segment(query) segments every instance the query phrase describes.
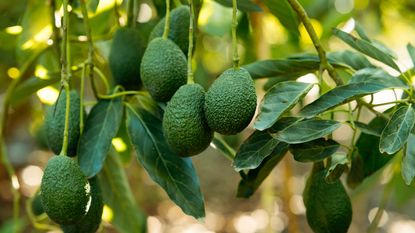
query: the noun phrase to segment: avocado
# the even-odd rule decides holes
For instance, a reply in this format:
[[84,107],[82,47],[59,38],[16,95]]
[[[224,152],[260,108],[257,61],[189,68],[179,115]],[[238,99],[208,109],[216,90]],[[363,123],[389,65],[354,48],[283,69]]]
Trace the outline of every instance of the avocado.
[[98,180],[95,176],[89,180],[91,191],[91,202],[90,207],[87,213],[78,223],[69,225],[61,225],[61,229],[62,229],[64,233],[95,233],[99,227],[101,220],[103,209],[103,202],[102,195]]
[[[50,108],[48,110],[45,121],[48,145],[51,150],[56,154],[60,153],[62,148],[64,133],[65,124],[66,102],[66,91],[63,89],[56,103]],[[71,157],[75,156],[77,152],[77,148],[80,135],[80,98],[76,90],[72,90],[70,93],[70,108],[69,121],[68,142],[67,155]]]
[[313,171],[307,181],[303,196],[304,203],[306,208],[306,216],[309,225],[315,233],[347,233],[352,219],[352,207],[350,199],[346,192],[344,187],[340,180],[337,180],[333,183],[327,183],[325,180],[326,170],[316,170],[314,167]]
[[186,58],[183,53],[177,45],[169,39],[160,38],[155,39],[150,42],[144,54],[141,65],[141,76],[144,86],[149,92],[153,99],[160,102],[167,102],[173,95],[180,86],[186,84],[187,78],[187,69]]
[[35,216],[38,216],[44,213],[45,212],[41,202],[41,197],[39,192],[37,192],[32,200],[31,206],[32,212]]
[[[168,38],[174,42],[183,52],[186,57],[188,53],[189,39],[189,34],[190,14],[190,10],[189,6],[181,5],[183,6],[178,7],[174,9],[170,12],[170,22],[169,33]],[[165,17],[163,17],[156,25],[152,31],[149,37],[149,41],[162,36],[164,32],[165,22]]]
[[88,203],[90,200],[90,187],[87,179],[76,162],[72,159],[64,155],[58,155],[60,156],[55,156],[49,160],[43,175],[40,188],[41,192],[41,199],[42,205],[47,215],[55,222],[61,224],[73,224],[81,220],[86,213]]
[[179,88],[168,103],[163,118],[163,126],[164,134],[171,149],[181,156],[189,156],[199,154],[208,147],[213,138],[213,132],[207,124],[205,117],[203,108],[204,106],[205,92],[202,86],[198,84],[187,84]]
[[122,85],[125,89],[130,90],[139,89],[141,85],[140,76],[140,65],[145,49],[146,44],[139,30],[134,28],[120,28],[116,30],[116,31],[113,39],[109,56],[109,65],[114,81],[116,85]]
[[247,127],[255,114],[257,99],[254,83],[249,73],[244,68],[237,69],[231,68],[222,73],[213,83],[206,94],[205,104],[204,108],[208,125],[215,131],[222,134],[227,135],[237,134]]

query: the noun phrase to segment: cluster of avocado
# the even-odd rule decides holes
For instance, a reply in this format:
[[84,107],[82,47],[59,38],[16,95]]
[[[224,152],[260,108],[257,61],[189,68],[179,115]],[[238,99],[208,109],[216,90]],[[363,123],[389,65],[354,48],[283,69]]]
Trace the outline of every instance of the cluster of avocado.
[[62,230],[66,233],[95,233],[101,222],[101,217],[103,209],[103,202],[97,178],[87,179],[74,159],[70,158],[76,156],[78,144],[80,136],[80,115],[81,107],[79,94],[74,89],[70,93],[70,106],[68,134],[68,146],[66,155],[60,155],[62,147],[65,124],[66,102],[66,91],[63,89],[57,102],[47,111],[45,121],[47,140],[49,148],[59,156],[55,156],[48,161],[41,183],[40,192],[33,200],[32,207],[33,214],[39,215],[45,212],[50,219],[61,225]]

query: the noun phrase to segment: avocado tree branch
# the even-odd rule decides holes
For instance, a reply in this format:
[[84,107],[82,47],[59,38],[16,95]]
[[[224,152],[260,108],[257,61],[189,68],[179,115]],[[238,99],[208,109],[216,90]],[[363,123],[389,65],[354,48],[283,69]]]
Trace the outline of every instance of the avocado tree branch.
[[306,12],[299,2],[296,0],[287,0],[290,5],[300,18],[307,32],[311,39],[320,59],[320,64],[322,68],[322,70],[327,70],[330,76],[336,84],[337,85],[342,85],[344,84],[333,67],[328,61],[326,54],[326,52],[323,47],[318,37]]

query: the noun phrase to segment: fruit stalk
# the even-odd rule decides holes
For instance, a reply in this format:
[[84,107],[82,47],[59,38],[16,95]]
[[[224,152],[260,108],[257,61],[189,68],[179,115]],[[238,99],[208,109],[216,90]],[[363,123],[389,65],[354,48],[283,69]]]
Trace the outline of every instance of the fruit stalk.
[[189,36],[188,55],[188,59],[187,57],[188,66],[187,73],[188,71],[187,79],[187,83],[190,84],[194,83],[194,79],[192,67],[192,62],[193,42],[193,35],[194,25],[193,27],[194,19],[194,7],[193,0],[189,0],[190,11],[189,24]]
[[167,39],[169,34],[170,24],[170,0],[166,0],[166,10],[165,21],[165,25],[163,35],[162,37],[165,39]]
[[61,75],[61,82],[63,87],[66,91],[66,103],[65,120],[64,137],[63,142],[62,149],[60,153],[62,155],[66,155],[68,146],[69,124],[70,100],[70,90],[69,83],[71,78],[70,59],[69,46],[68,35],[69,19],[68,4],[68,0],[63,0],[63,20],[62,31],[63,31],[62,35],[63,39],[61,63],[62,64]]
[[232,38],[233,56],[233,65],[234,69],[239,69],[239,63],[240,57],[239,59],[237,40],[237,36],[236,32],[238,23],[237,20],[237,0],[232,0],[232,5],[233,9],[232,16]]
[[128,1],[127,10],[127,25],[125,26],[129,27],[133,27],[135,26],[134,11],[134,4],[135,0],[130,0]]

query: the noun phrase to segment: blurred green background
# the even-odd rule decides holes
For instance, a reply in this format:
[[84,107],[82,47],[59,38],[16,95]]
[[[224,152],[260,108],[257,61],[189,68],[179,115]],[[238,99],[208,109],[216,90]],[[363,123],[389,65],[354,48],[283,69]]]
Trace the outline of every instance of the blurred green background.
[[[305,220],[305,211],[301,195],[310,165],[296,162],[289,155],[277,166],[255,195],[249,199],[236,199],[236,191],[240,178],[227,159],[212,147],[193,159],[201,182],[202,191],[205,197],[207,214],[205,220],[199,221],[185,215],[168,199],[166,194],[152,181],[138,163],[128,144],[121,138],[115,138],[112,143],[122,158],[131,188],[138,204],[148,216],[148,232],[153,233],[165,232],[169,233],[236,232],[240,233],[273,232],[305,233],[311,232]],[[51,37],[53,30],[52,23],[59,29],[62,10],[60,0],[0,0],[0,100],[12,79],[20,75],[21,67],[31,60],[35,59],[24,76],[26,85],[13,100],[11,116],[7,126],[6,139],[10,159],[18,174],[13,185],[18,186],[22,195],[20,226],[23,232],[43,232],[32,225],[25,209],[27,199],[33,196],[40,184],[42,170],[52,153],[45,148],[44,139],[41,129],[44,109],[56,100],[59,88],[58,83],[60,68],[58,56],[59,46]],[[404,49],[407,43],[415,44],[415,0],[302,0],[301,2],[313,20],[313,25],[328,51],[345,50],[345,45],[331,35],[331,28],[338,27],[350,32],[358,21],[371,37],[389,46],[395,52],[401,67],[409,67],[410,60]],[[295,21],[280,21],[278,7],[269,7],[282,0],[264,0],[254,2],[260,11],[240,12],[238,32],[242,63],[246,64],[260,59],[283,58],[297,53],[314,52],[314,48],[304,28]],[[415,189],[404,185],[399,172],[395,172],[391,166],[387,166],[355,189],[349,191],[352,198],[354,214],[350,233],[364,232],[373,218],[382,196],[384,184],[392,179],[393,185],[392,197],[380,222],[379,232],[402,233],[415,233]],[[198,4],[197,36],[194,63],[196,81],[206,88],[224,70],[231,66],[231,9],[221,5],[231,1],[223,0],[205,0]],[[96,49],[95,64],[103,70],[105,75],[110,77],[107,61],[112,35],[116,28],[126,23],[126,2],[121,0],[89,0],[88,7]],[[70,33],[72,62],[74,71],[74,87],[78,88],[80,74],[78,65],[86,59],[88,50],[78,0],[71,2],[71,22]],[[137,6],[137,26],[146,36],[164,13],[164,1],[139,0]],[[0,164],[0,233],[11,232],[12,202],[11,183],[4,168]],[[111,223],[114,216],[110,207],[104,209],[102,232],[118,232]],[[249,128],[239,135],[225,138],[235,149],[253,130]],[[258,100],[262,99],[265,80],[258,80],[257,85]],[[342,142],[348,141],[348,133],[345,129],[334,135]],[[91,88],[87,86],[86,101],[93,104],[94,99]],[[390,92],[381,92],[375,101],[387,101]],[[300,77],[306,81],[313,81],[313,76]],[[366,112],[365,117],[367,121],[373,116]]]

